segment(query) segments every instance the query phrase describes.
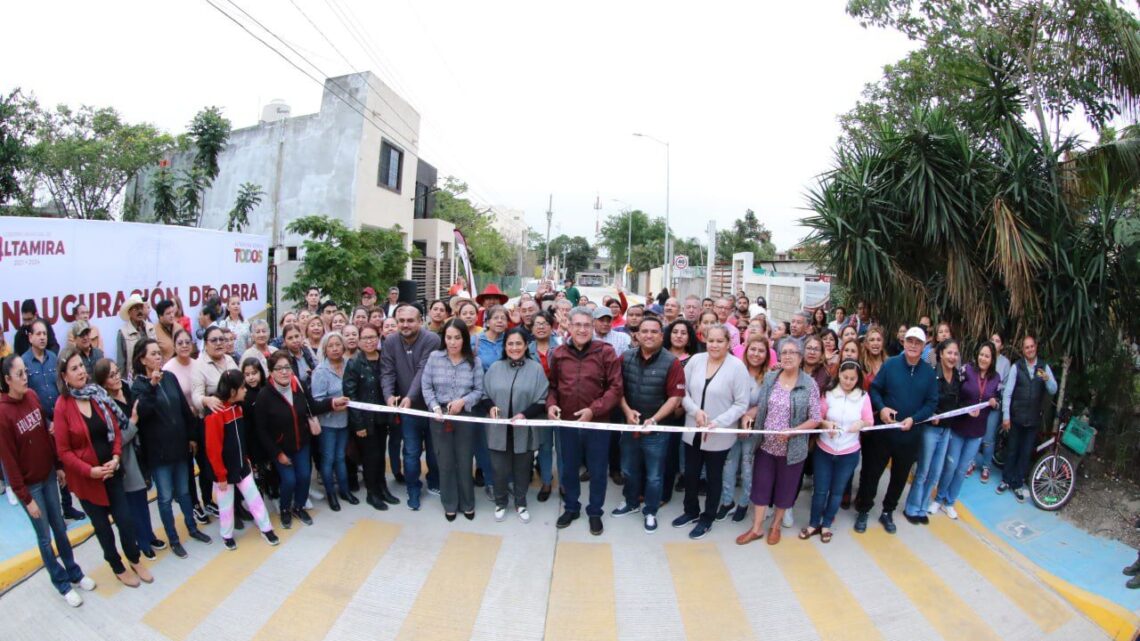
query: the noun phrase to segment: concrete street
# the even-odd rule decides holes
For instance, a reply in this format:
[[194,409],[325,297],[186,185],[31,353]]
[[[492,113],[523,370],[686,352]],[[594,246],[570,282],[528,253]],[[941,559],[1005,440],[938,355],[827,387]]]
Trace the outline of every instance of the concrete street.
[[[716,524],[708,538],[695,543],[668,522],[680,512],[681,494],[661,510],[661,527],[654,536],[644,534],[640,515],[604,519],[606,530],[600,538],[589,535],[584,517],[566,530],[556,530],[557,500],[539,504],[531,491],[532,523],[522,525],[511,511],[503,523],[494,522],[491,505],[480,489],[476,520],[446,523],[437,500],[428,494],[419,513],[400,506],[382,513],[362,504],[333,513],[319,501],[311,528],[297,522],[275,549],[265,544],[251,526],[238,533],[239,550],[228,553],[219,542],[217,521],[206,527],[215,544],[185,543],[191,557],[182,561],[165,550],[151,566],[156,583],[131,590],[117,584],[93,539],[77,547],[78,561],[100,585],[78,610],[67,607],[41,570],[0,599],[0,637],[8,641],[127,639],[134,641],[333,639],[642,640],[699,639],[882,640],[1099,640],[1111,638],[1039,580],[965,525],[940,515],[927,527],[911,526],[900,518],[898,535],[888,536],[874,521],[864,536],[852,533],[853,512],[841,512],[832,543],[795,538],[807,518],[808,491],[799,497],[795,525],[775,547],[760,541],[739,548],[733,541],[744,525],[727,520]],[[621,500],[618,486],[609,485],[607,512]]]

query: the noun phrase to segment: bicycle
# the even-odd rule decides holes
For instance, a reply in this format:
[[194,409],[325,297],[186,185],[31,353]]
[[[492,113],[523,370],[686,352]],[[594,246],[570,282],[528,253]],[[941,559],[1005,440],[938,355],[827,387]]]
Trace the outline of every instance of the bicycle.
[[1089,424],[1087,415],[1073,416],[1071,407],[1062,410],[1057,430],[1045,442],[1038,446],[1037,452],[1046,451],[1035,463],[1031,469],[1029,488],[1033,503],[1040,509],[1047,511],[1060,510],[1073,496],[1077,479],[1077,470],[1084,457],[1092,451],[1097,430]]

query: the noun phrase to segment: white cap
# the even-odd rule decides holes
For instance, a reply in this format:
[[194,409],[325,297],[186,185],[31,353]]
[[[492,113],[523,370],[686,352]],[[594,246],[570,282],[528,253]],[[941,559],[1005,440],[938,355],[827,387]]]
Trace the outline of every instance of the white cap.
[[919,340],[924,343],[926,342],[926,337],[925,333],[921,327],[916,326],[908,329],[904,336],[904,340],[912,338],[915,338]]

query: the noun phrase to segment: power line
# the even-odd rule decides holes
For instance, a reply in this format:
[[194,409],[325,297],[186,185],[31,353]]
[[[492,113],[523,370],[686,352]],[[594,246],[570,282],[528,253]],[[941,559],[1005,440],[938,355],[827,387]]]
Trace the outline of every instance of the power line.
[[[419,102],[414,94],[403,85],[393,65],[389,65],[380,61],[381,56],[376,48],[369,43],[369,38],[360,21],[347,3],[340,3],[336,0],[323,0],[336,19],[355,42],[378,71],[386,70],[391,77],[392,86],[414,102]],[[466,176],[470,193],[490,204],[502,199],[489,199],[471,186],[470,181],[476,178],[475,173],[456,157],[454,164],[457,169]],[[421,129],[428,129],[434,132],[444,145],[449,142],[438,125],[421,125]],[[437,49],[437,53],[447,68],[447,64]],[[351,24],[355,20],[356,24]]]
[[[390,124],[370,109],[346,88],[338,83],[314,63],[232,0],[225,0],[259,27],[281,43],[316,71],[327,79],[329,83],[342,91],[344,96],[331,92],[338,99],[383,133],[389,133],[375,121],[379,120],[391,129],[391,133],[404,139],[402,143],[410,148],[418,146],[411,143]],[[249,34],[318,84],[325,90],[325,82],[315,77],[256,34],[235,18],[226,12],[211,0],[205,1]],[[356,102],[364,111],[355,107],[344,98],[348,97]],[[372,112],[371,116],[364,112]]]
[[[354,72],[358,70],[348,58],[324,32],[305,12],[294,0],[288,0],[292,5],[301,15],[317,32],[334,51]],[[365,76],[364,78],[367,85],[378,98],[391,109],[398,119],[403,122],[414,135],[418,136],[418,129],[410,124],[400,113]]]

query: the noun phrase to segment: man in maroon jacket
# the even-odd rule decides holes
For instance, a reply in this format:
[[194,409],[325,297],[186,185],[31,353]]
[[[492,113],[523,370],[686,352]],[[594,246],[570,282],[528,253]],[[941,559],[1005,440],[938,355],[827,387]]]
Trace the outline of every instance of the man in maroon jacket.
[[[623,383],[620,358],[611,346],[593,338],[593,316],[588,308],[578,307],[570,311],[570,341],[556,348],[550,359],[550,384],[547,399],[548,416],[553,420],[569,420],[587,422],[604,422],[623,397]],[[607,431],[582,428],[560,427],[560,443],[559,447],[561,483],[564,489],[564,511],[557,521],[557,528],[566,528],[581,514],[578,468],[584,452],[590,478],[589,502],[587,510],[591,535],[600,535],[603,530],[601,519],[607,483],[606,473],[610,436]]]

